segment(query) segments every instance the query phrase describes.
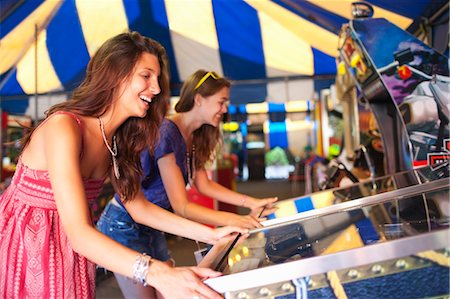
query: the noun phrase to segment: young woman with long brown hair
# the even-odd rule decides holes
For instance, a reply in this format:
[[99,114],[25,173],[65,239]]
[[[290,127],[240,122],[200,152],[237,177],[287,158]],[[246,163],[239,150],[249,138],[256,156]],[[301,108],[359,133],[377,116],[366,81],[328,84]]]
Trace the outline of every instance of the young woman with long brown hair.
[[89,202],[96,199],[108,175],[136,222],[175,234],[212,243],[232,232],[246,232],[242,229],[229,227],[214,230],[170,213],[146,200],[140,188],[141,169],[140,154],[145,148],[153,151],[158,135],[159,126],[166,112],[169,89],[167,60],[164,48],[159,43],[136,32],[118,34],[104,43],[89,62],[85,79],[70,100],[50,108],[47,117],[23,140],[23,149],[11,184],[0,199],[0,298],[95,298],[95,263],[144,284],[148,284],[156,288],[167,298],[205,297],[220,298],[220,296],[201,282],[203,278],[220,275],[212,270],[193,267],[187,268],[173,268],[140,252],[127,248],[96,230],[91,220]]

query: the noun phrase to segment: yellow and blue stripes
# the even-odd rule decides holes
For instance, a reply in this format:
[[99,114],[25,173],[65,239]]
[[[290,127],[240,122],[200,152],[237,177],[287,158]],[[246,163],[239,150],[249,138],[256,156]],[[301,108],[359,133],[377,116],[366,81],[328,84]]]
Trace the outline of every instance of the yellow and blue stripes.
[[[59,91],[71,91],[84,78],[85,68],[91,56],[106,39],[121,32],[134,30],[160,41],[166,48],[170,62],[172,83],[181,83],[193,72],[200,68],[215,71],[237,82],[244,80],[249,84],[235,84],[231,92],[231,102],[264,102],[267,98],[278,97],[280,83],[266,79],[291,76],[333,75],[336,70],[335,61],[338,31],[342,24],[348,22],[349,15],[332,1],[311,0],[307,1],[255,0],[120,0],[99,1],[79,0],[34,0],[21,2],[14,11],[1,20],[0,75],[0,96],[26,95]],[[382,4],[374,0],[376,15],[398,21],[402,28],[410,24],[412,17],[424,9],[424,2],[407,9],[412,10],[407,17],[397,16],[397,10],[406,14],[405,9],[391,4]],[[34,39],[35,23],[39,31],[37,44]],[[35,43],[37,46],[38,64],[34,61]],[[37,65],[37,91],[35,76],[35,65]],[[283,95],[280,100],[289,99],[290,95]],[[14,7],[11,1],[5,0],[9,7]],[[345,0],[345,7],[349,6],[350,0]]]

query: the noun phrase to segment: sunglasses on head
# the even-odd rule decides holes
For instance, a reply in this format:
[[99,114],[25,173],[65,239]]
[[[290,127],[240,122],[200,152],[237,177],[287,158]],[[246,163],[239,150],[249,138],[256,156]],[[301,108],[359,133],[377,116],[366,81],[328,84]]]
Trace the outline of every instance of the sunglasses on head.
[[216,80],[221,78],[221,77],[217,75],[213,72],[207,72],[199,81],[195,87],[194,90],[198,89],[208,78],[210,76]]

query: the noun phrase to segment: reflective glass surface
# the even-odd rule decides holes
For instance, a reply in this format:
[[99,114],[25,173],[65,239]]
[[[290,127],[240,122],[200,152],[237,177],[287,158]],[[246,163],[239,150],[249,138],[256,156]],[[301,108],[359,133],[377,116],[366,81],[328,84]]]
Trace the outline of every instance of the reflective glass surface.
[[[338,209],[342,205],[335,204],[335,211],[326,214],[283,222],[257,230],[227,246],[216,258],[213,267],[225,274],[237,273],[249,270],[343,251],[404,238],[438,230],[449,230],[449,193],[448,166],[436,169],[424,168],[413,171],[422,184],[410,186],[422,189],[405,195],[395,188],[395,176],[389,176],[373,182],[360,184],[346,188],[326,191],[322,194],[332,194],[334,199],[332,204],[363,197],[368,192],[370,196],[372,191],[384,193],[373,201],[364,202],[364,197],[359,205]],[[376,184],[380,188],[369,188],[372,183]],[[336,194],[343,195],[339,198]]]
[[283,200],[277,203],[278,211],[266,217],[269,219],[264,225],[270,225],[274,223],[279,223],[279,221],[274,220],[297,214],[302,212],[325,207],[344,202],[393,191],[407,187],[434,181],[449,177],[449,164],[448,162],[434,166],[427,166],[407,171],[381,177],[355,184],[346,187],[331,189],[313,193],[305,196]]

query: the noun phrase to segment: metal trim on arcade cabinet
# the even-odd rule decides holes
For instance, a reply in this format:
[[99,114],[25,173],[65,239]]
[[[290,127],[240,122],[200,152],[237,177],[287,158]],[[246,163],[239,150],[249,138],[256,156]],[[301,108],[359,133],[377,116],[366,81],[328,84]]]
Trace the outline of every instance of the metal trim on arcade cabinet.
[[279,282],[288,281],[299,278],[327,272],[332,270],[336,270],[364,265],[381,261],[403,257],[424,251],[441,249],[448,246],[448,230],[442,230],[391,241],[384,243],[375,244],[360,248],[343,251],[331,254],[324,255],[256,269],[238,273],[221,276],[205,280],[205,283],[218,292],[226,295],[227,298],[231,298],[230,293],[236,291],[259,287]]
[[291,216],[287,216],[280,219],[267,220],[261,223],[265,226],[264,227],[251,230],[250,233],[253,233],[265,230],[268,227],[272,228],[275,227],[282,226],[302,220],[310,219],[332,214],[337,212],[346,211],[372,204],[383,203],[392,200],[392,198],[402,199],[416,194],[446,189],[450,187],[448,178],[443,178],[438,180],[433,181],[422,184],[418,184],[387,192],[352,200],[329,206],[303,212]]

